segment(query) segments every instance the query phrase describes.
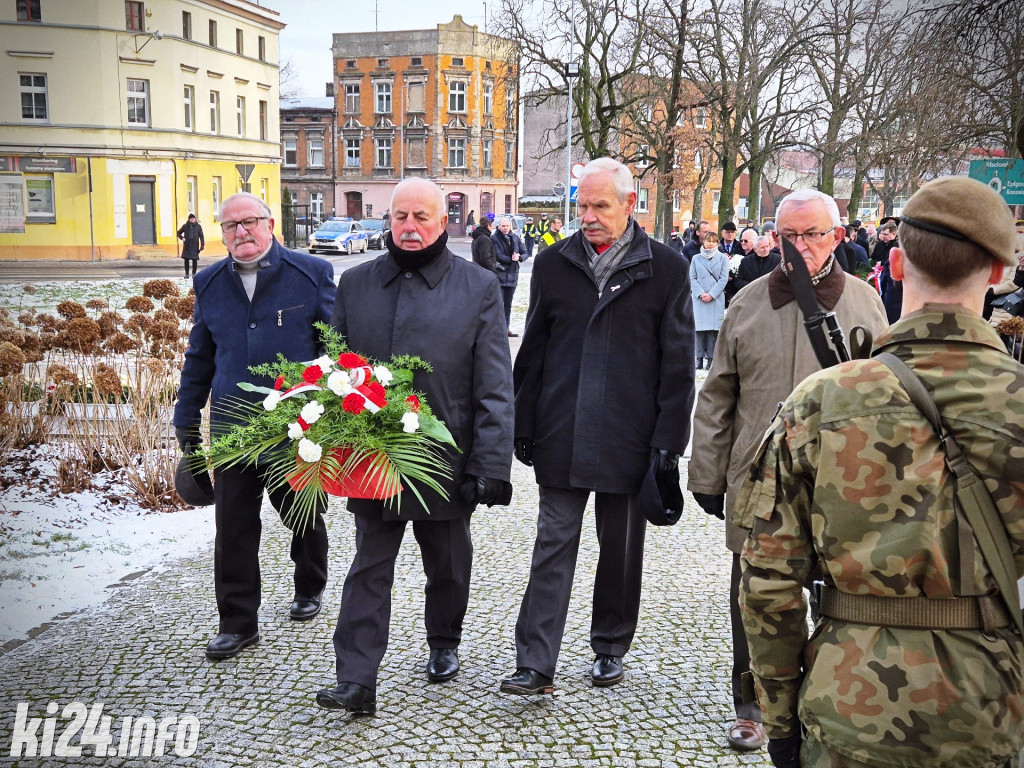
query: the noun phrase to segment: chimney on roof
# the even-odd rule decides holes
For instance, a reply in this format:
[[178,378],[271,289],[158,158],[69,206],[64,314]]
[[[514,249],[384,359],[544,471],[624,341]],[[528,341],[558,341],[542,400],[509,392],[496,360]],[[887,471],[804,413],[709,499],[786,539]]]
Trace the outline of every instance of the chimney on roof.
[[333,82],[325,82],[325,96],[334,98],[334,86]]

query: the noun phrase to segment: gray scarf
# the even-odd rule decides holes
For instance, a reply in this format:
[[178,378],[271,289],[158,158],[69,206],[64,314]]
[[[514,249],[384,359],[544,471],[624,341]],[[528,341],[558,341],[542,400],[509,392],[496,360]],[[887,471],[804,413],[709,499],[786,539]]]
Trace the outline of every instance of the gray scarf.
[[600,255],[584,235],[583,242],[589,265],[593,278],[599,289],[599,294],[603,293],[605,286],[628,251],[634,235],[634,223],[632,217],[628,217],[625,233]]

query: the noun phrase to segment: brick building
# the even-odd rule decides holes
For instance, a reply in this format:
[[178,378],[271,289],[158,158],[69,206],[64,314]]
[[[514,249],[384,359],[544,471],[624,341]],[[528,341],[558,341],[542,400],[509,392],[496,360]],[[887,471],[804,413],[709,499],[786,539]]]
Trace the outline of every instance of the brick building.
[[281,100],[280,119],[283,164],[281,171],[282,194],[290,194],[292,205],[306,208],[309,217],[319,221],[337,212],[335,183],[337,154],[336,141],[337,114],[334,99],[329,97]]
[[463,234],[469,212],[474,211],[477,219],[488,212],[515,212],[516,203],[516,140],[517,72],[509,41],[479,31],[456,15],[452,21],[433,30],[333,34],[334,82],[337,116],[338,170],[336,188],[337,215],[378,217],[388,208],[393,188],[403,178],[413,176],[433,179],[445,190],[450,234]]

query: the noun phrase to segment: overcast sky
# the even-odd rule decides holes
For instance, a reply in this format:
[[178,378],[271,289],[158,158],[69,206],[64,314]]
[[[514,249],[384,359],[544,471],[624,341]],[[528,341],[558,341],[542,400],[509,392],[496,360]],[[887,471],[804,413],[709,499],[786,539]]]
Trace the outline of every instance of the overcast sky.
[[[279,12],[281,21],[287,25],[280,33],[280,59],[282,66],[290,60],[297,73],[296,79],[289,84],[301,96],[325,96],[325,83],[332,79],[331,45],[333,33],[425,29],[435,29],[437,24],[450,22],[455,14],[461,14],[467,24],[483,27],[485,3],[481,0],[259,0],[260,4]],[[498,0],[491,0],[487,5],[489,16],[499,6]]]

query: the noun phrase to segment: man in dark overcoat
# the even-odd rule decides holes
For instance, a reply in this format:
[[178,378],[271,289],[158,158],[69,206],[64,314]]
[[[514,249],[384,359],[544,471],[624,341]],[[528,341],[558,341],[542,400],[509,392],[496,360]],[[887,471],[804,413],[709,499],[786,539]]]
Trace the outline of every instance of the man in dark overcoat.
[[[238,389],[239,381],[271,387],[273,379],[251,375],[249,367],[275,361],[279,351],[292,360],[311,360],[319,356],[321,344],[313,322],[330,320],[334,297],[333,266],[328,262],[283,248],[273,236],[274,219],[268,206],[261,199],[243,191],[226,199],[220,214],[224,242],[230,255],[195,275],[194,323],[185,357],[173,421],[180,446],[186,454],[198,447],[202,410],[210,398],[214,435],[231,426],[218,412],[227,398],[256,400],[262,396]],[[219,634],[207,645],[206,656],[212,660],[227,658],[259,640],[257,613],[262,596],[258,553],[261,534],[260,512],[266,483],[259,467],[234,466],[214,470],[214,494],[216,528],[214,582],[220,619]],[[327,575],[327,535],[321,509],[317,509],[313,525],[293,534],[290,555],[295,564],[294,578],[295,596],[288,615],[295,620],[310,620],[319,613]],[[270,502],[283,517],[290,511],[294,496],[288,488],[269,489]]]
[[522,694],[550,693],[567,614],[585,507],[593,492],[600,552],[594,584],[591,644],[596,657],[590,673],[594,686],[611,686],[623,678],[622,658],[628,651],[638,622],[646,519],[631,498],[655,460],[660,475],[671,476],[688,441],[694,393],[694,327],[687,265],[676,252],[648,237],[631,217],[637,199],[628,167],[604,157],[588,163],[579,182],[580,231],[540,253],[533,270],[526,330],[514,369],[516,392],[516,457],[534,468],[539,488],[539,515],[530,576],[516,625],[517,671],[501,683],[501,691]]
[[387,646],[395,562],[409,520],[421,552],[425,576],[425,626],[430,653],[425,670],[428,682],[445,682],[459,671],[458,649],[469,596],[472,556],[470,517],[477,504],[509,503],[513,415],[511,362],[498,283],[494,275],[448,251],[443,190],[424,179],[407,179],[396,186],[391,204],[392,228],[386,242],[388,253],[344,272],[339,282],[332,322],[355,352],[382,361],[397,355],[417,355],[432,365],[432,372],[416,371],[413,387],[424,393],[434,414],[446,423],[460,450],[447,448],[443,454],[452,471],[452,479],[443,483],[447,498],[423,488],[424,505],[409,493],[402,494],[400,508],[391,501],[348,499],[348,509],[355,515],[356,553],[344,585],[341,609],[334,637],[338,686],[319,691],[317,701],[322,707],[372,715],[376,709],[376,677]]
[[511,310],[518,281],[520,263],[529,258],[529,254],[521,239],[512,229],[511,220],[507,217],[501,217],[498,221],[496,229],[491,235],[494,255],[497,262],[501,269],[497,271],[498,281],[501,287],[508,337],[517,337],[518,333],[513,333],[510,328],[510,322]]
[[184,275],[187,279],[190,275],[189,269],[191,264],[191,276],[196,274],[200,252],[205,248],[205,237],[201,226],[198,222],[194,213],[189,213],[186,223],[181,226],[177,232],[177,238],[183,242],[181,257],[184,261]]

